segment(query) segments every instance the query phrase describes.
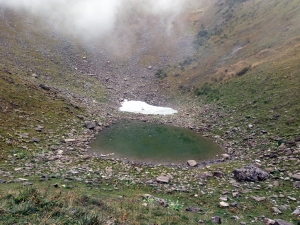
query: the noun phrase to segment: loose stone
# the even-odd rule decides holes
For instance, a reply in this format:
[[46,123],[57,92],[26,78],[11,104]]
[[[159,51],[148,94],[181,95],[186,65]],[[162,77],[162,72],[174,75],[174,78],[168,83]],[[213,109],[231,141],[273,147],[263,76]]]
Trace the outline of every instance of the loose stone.
[[220,207],[229,207],[229,204],[225,202],[221,202],[219,203]]
[[188,160],[187,162],[188,166],[193,167],[197,166],[197,162],[194,160]]
[[259,202],[263,201],[267,198],[265,197],[251,196],[251,198],[258,202]]
[[158,176],[156,179],[157,182],[164,183],[169,183],[170,179],[170,177],[166,176]]
[[221,218],[219,216],[215,216],[211,218],[211,221],[214,223],[221,224]]
[[233,171],[234,177],[240,181],[255,181],[253,182],[261,181],[265,180],[269,178],[269,174],[255,166],[251,165],[250,166],[246,166],[242,168],[238,169],[236,169]]

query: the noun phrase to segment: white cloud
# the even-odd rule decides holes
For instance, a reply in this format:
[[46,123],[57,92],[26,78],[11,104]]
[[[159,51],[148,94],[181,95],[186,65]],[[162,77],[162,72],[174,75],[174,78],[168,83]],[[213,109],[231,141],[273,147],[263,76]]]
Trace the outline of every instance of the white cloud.
[[[30,13],[46,18],[48,22],[60,29],[67,30],[85,35],[87,33],[91,35],[100,35],[105,34],[113,30],[114,27],[119,14],[129,13],[131,12],[124,12],[125,9],[142,9],[143,13],[147,13],[155,15],[159,14],[159,15],[175,13],[179,10],[184,2],[183,0],[159,0],[155,1],[151,0],[0,0],[0,5],[18,10],[24,10]],[[132,7],[128,7],[129,4]]]

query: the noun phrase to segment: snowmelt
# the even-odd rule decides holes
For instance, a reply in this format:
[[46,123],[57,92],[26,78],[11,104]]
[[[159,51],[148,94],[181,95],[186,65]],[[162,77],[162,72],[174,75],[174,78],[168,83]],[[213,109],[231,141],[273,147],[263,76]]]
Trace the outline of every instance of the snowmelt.
[[150,105],[144,102],[140,101],[131,101],[125,100],[120,104],[122,105],[119,109],[120,111],[136,113],[147,114],[151,114],[168,115],[177,113],[178,111],[171,108],[165,107],[161,107]]

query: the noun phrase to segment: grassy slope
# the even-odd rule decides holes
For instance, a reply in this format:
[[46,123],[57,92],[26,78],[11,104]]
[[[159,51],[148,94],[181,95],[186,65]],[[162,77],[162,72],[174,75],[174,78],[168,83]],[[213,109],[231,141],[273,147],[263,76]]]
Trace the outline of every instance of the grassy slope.
[[[0,71],[0,79],[1,91],[0,104],[1,108],[0,117],[1,128],[0,126],[1,140],[0,145],[2,158],[9,153],[9,149],[18,152],[31,150],[37,148],[35,144],[29,141],[34,137],[35,137],[41,140],[40,147],[51,143],[51,137],[58,134],[62,135],[70,130],[68,124],[73,124],[79,121],[77,115],[84,113],[84,110],[77,108],[69,102],[58,96],[55,92],[43,90],[33,83],[23,79],[9,72]],[[35,130],[38,126],[42,126],[45,128],[40,132]],[[20,137],[20,135],[25,133],[28,133],[27,138]]]
[[[17,14],[6,9],[3,14],[3,18],[4,22],[0,25],[2,45],[0,45],[1,51],[1,58],[0,65],[4,68],[8,67],[9,71],[22,77],[30,77],[34,73],[38,75],[37,83],[53,86],[65,94],[70,93],[78,97],[92,99],[101,102],[105,101],[105,93],[104,89],[96,79],[88,75],[88,63],[83,58],[86,54],[80,45],[76,40],[66,38],[52,31],[51,28],[39,21],[38,18],[33,18],[29,15]],[[85,71],[79,71],[79,68],[85,68]],[[91,86],[91,88],[86,88],[86,86]]]
[[[299,101],[298,97],[300,88],[299,84],[300,34],[298,27],[300,17],[298,12],[299,6],[298,1],[222,1],[207,3],[206,8],[197,8],[190,15],[190,21],[195,33],[200,32],[197,36],[195,45],[198,49],[198,53],[193,57],[188,58],[177,65],[164,69],[169,76],[163,80],[162,86],[168,86],[170,92],[179,92],[192,96],[199,95],[200,99],[205,99],[209,102],[217,102],[225,106],[234,107],[237,114],[242,116],[251,115],[259,125],[263,125],[278,135],[299,135]],[[249,69],[242,75],[236,75],[245,69]],[[279,115],[278,120],[274,121],[273,117]]]

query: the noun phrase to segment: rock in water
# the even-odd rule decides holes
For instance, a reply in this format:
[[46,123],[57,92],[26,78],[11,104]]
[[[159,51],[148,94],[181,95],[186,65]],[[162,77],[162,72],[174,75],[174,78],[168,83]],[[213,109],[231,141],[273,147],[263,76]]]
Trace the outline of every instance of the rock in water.
[[242,168],[238,169],[235,169],[233,172],[235,178],[240,181],[251,181],[255,182],[265,180],[269,178],[269,174],[266,172],[252,165],[248,166],[246,166]]

